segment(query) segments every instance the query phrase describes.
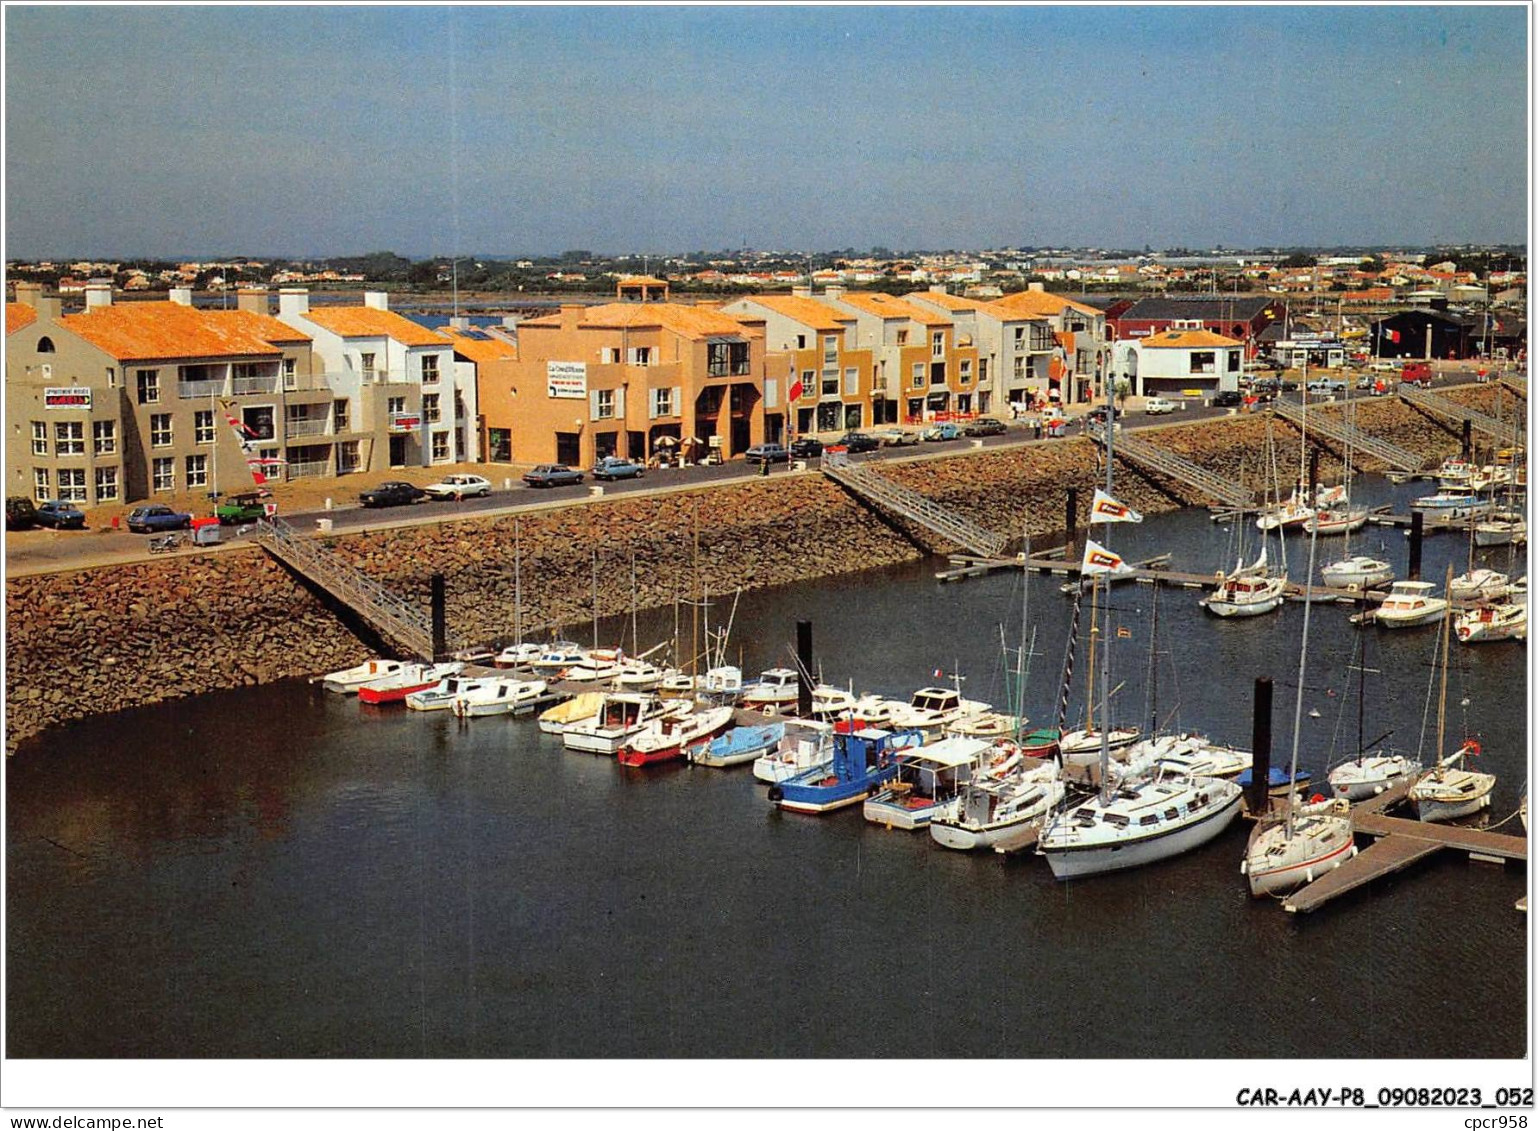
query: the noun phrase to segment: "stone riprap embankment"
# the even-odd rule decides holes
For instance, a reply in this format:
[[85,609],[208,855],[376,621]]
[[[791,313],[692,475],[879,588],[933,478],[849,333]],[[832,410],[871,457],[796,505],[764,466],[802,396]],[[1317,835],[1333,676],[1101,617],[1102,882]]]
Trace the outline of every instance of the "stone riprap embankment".
[[[691,491],[599,500],[583,505],[335,537],[330,543],[343,558],[425,607],[432,573],[446,575],[450,629],[460,641],[484,643],[514,636],[514,546],[521,561],[523,631],[532,638],[548,626],[584,622],[592,616],[593,555],[598,559],[598,606],[608,616],[632,607],[631,560],[635,558],[635,602],[642,607],[664,607],[693,590],[696,528],[700,584],[715,593],[784,584],[914,560],[926,549],[948,549],[928,531],[875,516],[830,480],[778,473],[768,478]],[[320,673],[360,662],[369,650],[325,604],[262,552],[244,549],[93,569],[10,578],[7,584],[7,746],[69,719],[225,688]],[[1079,438],[888,464],[883,472],[994,531],[1045,540],[1063,527],[1065,489],[1079,487],[1080,525],[1104,469],[1094,444]],[[1147,432],[1148,440],[1261,491],[1267,484],[1265,417],[1238,417]],[[1389,397],[1361,404],[1358,420],[1363,429],[1424,455],[1429,466],[1459,448],[1456,432]],[[1149,515],[1175,509],[1187,498],[1179,487],[1117,461],[1117,497]],[[1493,415],[1499,403],[1508,416],[1521,401],[1486,385],[1449,394]],[[1271,425],[1284,483],[1297,473],[1297,431],[1280,421]],[[1338,459],[1321,459],[1321,475],[1336,474]]]

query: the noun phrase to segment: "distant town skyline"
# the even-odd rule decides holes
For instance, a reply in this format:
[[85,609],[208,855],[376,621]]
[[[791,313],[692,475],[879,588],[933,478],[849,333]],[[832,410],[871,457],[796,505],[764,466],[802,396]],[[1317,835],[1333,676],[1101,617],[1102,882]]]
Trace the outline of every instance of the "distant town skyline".
[[855,8],[10,8],[5,11],[7,257],[345,256],[386,249],[412,256],[556,254],[570,248],[655,255],[740,246],[803,252],[844,248],[1403,246],[1526,243],[1528,142],[1526,5],[1413,7]]

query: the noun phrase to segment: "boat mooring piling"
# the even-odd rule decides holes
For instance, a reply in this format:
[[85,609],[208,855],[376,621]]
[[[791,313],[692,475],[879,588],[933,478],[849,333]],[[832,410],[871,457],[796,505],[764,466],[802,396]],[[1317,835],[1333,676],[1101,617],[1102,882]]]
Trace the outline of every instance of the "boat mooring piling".
[[1308,481],[1307,485],[1309,505],[1314,505],[1318,497],[1319,462],[1320,450],[1316,447],[1311,447],[1309,452],[1308,471]]
[[1271,677],[1256,677],[1254,684],[1251,781],[1244,803],[1250,814],[1263,814],[1270,804],[1269,789],[1273,684]]
[[1078,490],[1076,486],[1069,486],[1066,491],[1065,532],[1065,554],[1070,560],[1074,557],[1077,535],[1077,520]]
[[434,573],[431,577],[431,628],[433,660],[437,661],[446,656],[448,652],[447,641],[446,597],[445,575],[441,573]]
[[1462,424],[1461,449],[1461,459],[1465,462],[1470,461],[1472,453],[1472,419],[1463,419]]
[[1410,526],[1410,540],[1408,560],[1408,579],[1416,581],[1421,579],[1422,546],[1424,534],[1424,513],[1418,510],[1412,512]]
[[797,696],[798,714],[804,718],[810,717],[812,709],[812,681],[813,661],[812,626],[811,621],[799,620],[796,622],[797,642],[797,655],[798,689]]

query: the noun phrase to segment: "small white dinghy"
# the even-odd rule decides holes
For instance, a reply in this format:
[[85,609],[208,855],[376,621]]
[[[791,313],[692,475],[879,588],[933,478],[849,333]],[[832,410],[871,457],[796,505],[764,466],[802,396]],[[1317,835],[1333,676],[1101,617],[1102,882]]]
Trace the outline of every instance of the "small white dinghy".
[[354,694],[366,684],[398,674],[406,664],[402,661],[381,659],[373,659],[350,668],[326,674],[321,680],[325,690],[340,694]]

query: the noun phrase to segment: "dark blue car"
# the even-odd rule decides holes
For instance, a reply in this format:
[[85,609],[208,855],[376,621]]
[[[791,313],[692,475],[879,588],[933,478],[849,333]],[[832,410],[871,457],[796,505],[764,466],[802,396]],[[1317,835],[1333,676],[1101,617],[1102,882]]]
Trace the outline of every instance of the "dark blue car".
[[62,529],[85,529],[85,515],[71,503],[55,500],[49,500],[39,504],[36,509],[36,520],[39,525]]
[[162,504],[149,504],[134,508],[130,513],[127,520],[128,529],[135,533],[149,533],[172,530],[186,529],[190,527],[192,516],[188,513],[175,511],[169,506]]

